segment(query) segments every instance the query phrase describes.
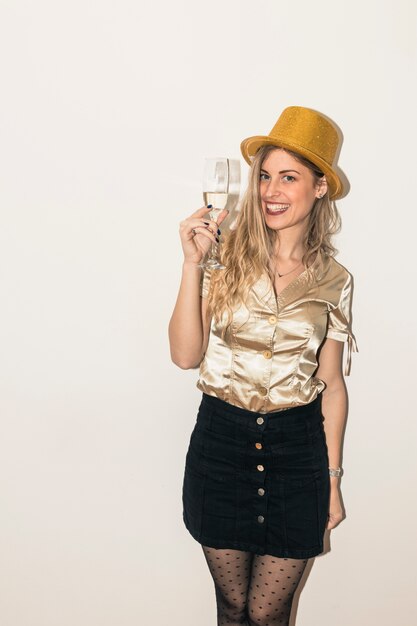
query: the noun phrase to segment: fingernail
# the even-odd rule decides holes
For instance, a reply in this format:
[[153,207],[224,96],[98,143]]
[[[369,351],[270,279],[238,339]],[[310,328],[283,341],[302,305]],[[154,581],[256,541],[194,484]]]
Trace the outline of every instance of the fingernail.
[[219,228],[217,231],[218,236],[219,235],[221,235],[221,232]]
[[215,237],[216,240],[219,244],[219,238],[217,237]]
[[205,222],[204,220],[204,224],[209,225],[209,222]]
[[212,204],[208,204],[207,207],[208,208],[212,208]]

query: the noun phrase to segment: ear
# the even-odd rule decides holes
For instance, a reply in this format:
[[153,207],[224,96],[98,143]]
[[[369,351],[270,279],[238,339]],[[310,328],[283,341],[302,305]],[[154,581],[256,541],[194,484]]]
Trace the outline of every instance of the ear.
[[327,181],[325,176],[323,176],[320,180],[317,186],[316,191],[316,198],[319,198],[324,196],[328,189]]

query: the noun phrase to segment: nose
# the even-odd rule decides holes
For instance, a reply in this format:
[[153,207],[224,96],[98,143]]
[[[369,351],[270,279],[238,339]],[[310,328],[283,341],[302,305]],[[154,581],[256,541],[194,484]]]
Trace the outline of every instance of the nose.
[[270,199],[281,196],[281,182],[278,176],[277,178],[276,178],[271,178],[269,182],[266,191],[266,195],[265,193],[266,198]]

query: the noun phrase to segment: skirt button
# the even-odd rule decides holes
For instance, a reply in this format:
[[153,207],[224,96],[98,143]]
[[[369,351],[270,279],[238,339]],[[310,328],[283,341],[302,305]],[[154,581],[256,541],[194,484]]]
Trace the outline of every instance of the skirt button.
[[262,425],[264,422],[264,418],[260,417],[258,417],[256,421],[258,425]]
[[260,515],[259,515],[257,519],[260,524],[264,523],[264,516]]
[[262,465],[257,465],[257,470],[260,472],[264,471],[264,466]]
[[258,491],[258,495],[263,496],[265,493],[265,489],[261,488],[259,488]]

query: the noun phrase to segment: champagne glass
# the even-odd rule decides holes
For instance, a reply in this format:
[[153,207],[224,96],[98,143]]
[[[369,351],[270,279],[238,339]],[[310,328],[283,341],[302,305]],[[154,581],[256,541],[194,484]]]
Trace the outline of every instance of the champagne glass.
[[[206,206],[210,204],[213,205],[209,212],[210,218],[217,223],[218,216],[225,207],[229,208],[231,202],[236,203],[238,196],[238,190],[240,179],[240,167],[236,168],[236,162],[233,162],[234,167],[231,167],[230,159],[226,158],[206,158],[205,162],[203,176],[203,195]],[[218,269],[225,269],[225,267],[219,260],[219,244],[213,242],[208,258],[199,265],[203,268]]]

